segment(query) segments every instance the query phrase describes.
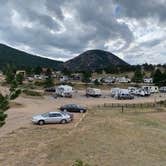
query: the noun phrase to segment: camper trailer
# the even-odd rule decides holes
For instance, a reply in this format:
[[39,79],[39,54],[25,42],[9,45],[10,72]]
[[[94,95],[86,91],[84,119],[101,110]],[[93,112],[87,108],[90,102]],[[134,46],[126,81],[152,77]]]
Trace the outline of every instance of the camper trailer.
[[158,86],[142,86],[142,89],[151,93],[158,93],[159,91],[159,90]]
[[96,97],[100,97],[101,95],[101,90],[100,89],[92,88],[87,88],[86,91],[86,96],[89,97],[87,96]]
[[57,87],[56,90],[55,94],[58,96],[63,97],[72,97],[73,93],[73,88],[71,86],[65,85],[61,85]]

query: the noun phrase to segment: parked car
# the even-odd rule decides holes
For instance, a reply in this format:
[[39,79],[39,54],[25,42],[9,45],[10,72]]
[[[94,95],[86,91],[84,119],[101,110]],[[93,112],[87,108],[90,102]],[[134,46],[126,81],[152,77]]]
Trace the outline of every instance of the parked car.
[[46,87],[45,92],[50,92],[55,93],[56,91],[55,87],[49,87],[51,88],[47,88]]
[[33,116],[32,118],[32,122],[35,124],[44,125],[44,124],[53,123],[59,123],[64,124],[72,121],[73,117],[74,116],[66,112],[47,112],[49,113],[45,113]]
[[84,107],[76,104],[66,104],[68,105],[61,106],[60,109],[62,111],[73,112],[77,112],[84,113],[88,110]]
[[120,94],[119,93],[118,98],[119,100],[124,99],[134,99],[134,96],[130,94],[122,94],[124,93]]

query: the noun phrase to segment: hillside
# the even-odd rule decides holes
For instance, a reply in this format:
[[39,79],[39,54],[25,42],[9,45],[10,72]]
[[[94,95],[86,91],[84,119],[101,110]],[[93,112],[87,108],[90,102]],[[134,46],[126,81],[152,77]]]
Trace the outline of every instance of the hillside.
[[91,70],[102,69],[106,68],[110,66],[123,66],[130,65],[126,63],[126,62],[119,58],[115,55],[109,52],[108,52],[101,50],[89,50],[70,60],[64,63],[64,67],[72,71],[76,71]]
[[13,64],[18,67],[37,67],[35,66],[48,67],[58,69],[60,69],[62,65],[62,62],[49,59],[37,56],[32,55],[27,53],[10,47],[3,44],[0,44],[0,69],[1,69],[7,64]]

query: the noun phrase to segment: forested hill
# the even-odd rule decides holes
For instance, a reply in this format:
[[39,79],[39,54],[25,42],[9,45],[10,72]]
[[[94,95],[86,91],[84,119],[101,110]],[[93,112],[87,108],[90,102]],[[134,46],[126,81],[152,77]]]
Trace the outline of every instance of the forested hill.
[[124,66],[128,66],[130,65],[115,55],[107,51],[99,50],[89,50],[84,52],[78,56],[64,63],[64,67],[70,70],[75,71],[83,71],[88,70],[93,71],[99,69],[104,69],[109,67]]
[[7,64],[13,64],[17,67],[34,67],[38,66],[43,67],[47,67],[56,69],[60,69],[62,65],[63,62],[41,57],[30,54],[23,51],[21,51],[17,49],[12,48],[3,44],[0,44],[0,69],[1,69]]

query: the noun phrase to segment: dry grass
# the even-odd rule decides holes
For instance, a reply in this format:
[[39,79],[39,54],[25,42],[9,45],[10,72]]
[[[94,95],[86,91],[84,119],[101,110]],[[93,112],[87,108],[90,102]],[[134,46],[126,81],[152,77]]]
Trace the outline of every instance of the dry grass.
[[144,112],[132,112],[130,111],[122,113],[118,110],[113,110],[101,108],[91,110],[79,125],[75,128],[72,126],[65,125],[64,127],[58,127],[55,125],[47,125],[42,127],[38,126],[34,126],[30,128],[22,128],[0,139],[0,165],[19,166],[34,166],[38,165],[49,166],[70,166],[76,159],[80,159],[93,166],[95,165],[102,166],[143,166],[147,165],[154,166],[166,166],[166,112],[157,112],[153,113],[148,111]]

